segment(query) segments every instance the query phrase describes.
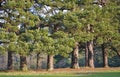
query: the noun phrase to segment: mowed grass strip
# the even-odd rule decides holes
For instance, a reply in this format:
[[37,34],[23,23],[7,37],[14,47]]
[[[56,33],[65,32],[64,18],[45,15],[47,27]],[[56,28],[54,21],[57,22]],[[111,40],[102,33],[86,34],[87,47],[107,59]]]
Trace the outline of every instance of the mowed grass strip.
[[104,73],[95,73],[90,76],[85,76],[88,77],[120,77],[120,72],[106,72]]
[[0,77],[120,77],[120,72],[107,72],[103,73],[104,72],[100,73],[83,73],[71,75],[63,75],[65,74],[60,75],[56,74],[58,75],[55,74],[47,75],[0,75]]

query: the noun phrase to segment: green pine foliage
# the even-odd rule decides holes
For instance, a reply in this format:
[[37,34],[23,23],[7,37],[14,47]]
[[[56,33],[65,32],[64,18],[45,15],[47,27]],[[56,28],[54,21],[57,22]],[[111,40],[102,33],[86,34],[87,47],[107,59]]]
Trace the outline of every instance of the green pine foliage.
[[[31,52],[40,53],[44,53],[50,55],[62,55],[60,56],[68,57],[70,52],[72,52],[76,42],[80,44],[86,43],[87,42],[91,40],[93,40],[96,47],[103,44],[107,44],[105,46],[110,49],[111,46],[114,46],[117,51],[119,51],[120,49],[120,6],[119,8],[120,1],[118,0],[109,0],[106,4],[105,6],[100,6],[98,1],[98,3],[97,4],[93,4],[93,0],[37,0],[38,4],[42,6],[35,6],[35,1],[33,0],[7,0],[7,2],[1,7],[5,9],[6,13],[9,15],[3,18],[7,21],[3,26],[0,22],[0,53],[5,51],[9,51],[18,53],[21,55],[27,55],[31,53]],[[51,8],[48,10],[47,8],[46,13],[45,12],[46,17],[43,17],[39,15],[38,16],[33,14],[28,10],[32,7],[33,7],[37,10],[38,14],[42,12],[41,9],[47,7],[47,6]],[[108,53],[112,53],[113,49],[111,49],[112,50]],[[88,29],[88,26],[90,26],[90,29]]]
[[69,35],[68,34],[61,31],[56,31],[58,32],[55,32],[52,36],[55,42],[55,47],[57,52],[58,50],[58,54],[60,54],[60,55],[65,57],[69,56],[69,53],[73,51],[73,49],[75,46],[75,40],[73,38],[69,37]]
[[6,51],[5,47],[4,46],[0,46],[0,55],[3,55]]

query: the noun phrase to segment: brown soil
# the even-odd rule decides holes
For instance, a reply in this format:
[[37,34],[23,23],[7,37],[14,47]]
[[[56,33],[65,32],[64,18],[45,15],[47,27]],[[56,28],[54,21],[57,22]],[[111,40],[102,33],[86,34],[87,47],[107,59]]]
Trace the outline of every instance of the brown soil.
[[66,72],[71,73],[82,73],[95,72],[120,72],[120,67],[108,68],[110,67],[106,68],[92,68],[84,67],[86,68],[82,67],[78,69],[65,68],[61,68],[52,70],[53,71],[40,70],[34,70],[37,72],[45,72],[58,73],[68,73]]
[[108,68],[110,67],[106,68],[91,68],[85,67],[81,67],[78,69],[64,68],[55,69],[51,71],[48,71],[44,69],[39,70],[35,70],[23,71],[24,72],[20,71],[10,70],[12,71],[8,70],[10,71],[0,71],[1,72],[3,72],[6,73],[4,72],[11,73],[11,72],[14,73],[18,74],[16,73],[20,74],[18,73],[22,74],[24,73],[25,74],[69,74],[67,75],[72,74],[88,73],[101,72],[120,72],[120,67]]

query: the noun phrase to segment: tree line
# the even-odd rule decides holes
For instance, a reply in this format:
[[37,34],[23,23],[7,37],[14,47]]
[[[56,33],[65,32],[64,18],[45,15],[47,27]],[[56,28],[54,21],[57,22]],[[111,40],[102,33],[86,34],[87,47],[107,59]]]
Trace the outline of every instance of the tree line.
[[20,55],[20,69],[23,70],[27,67],[27,62],[26,57],[33,52],[37,54],[37,67],[38,65],[39,57],[40,53],[44,53],[48,55],[47,58],[47,69],[49,70],[53,70],[54,68],[54,63],[53,65],[55,55],[60,55],[66,57],[70,56],[71,54],[71,68],[79,68],[79,60],[78,54],[79,56],[80,47],[85,50],[85,63],[86,67],[89,67],[94,68],[94,48],[98,47],[102,49],[102,53],[103,61],[103,67],[109,67],[108,64],[108,49],[112,50],[111,51],[110,53],[115,52],[119,57],[120,55],[120,51],[119,53],[120,45],[120,9],[119,4],[120,6],[120,1],[118,0],[65,0],[0,0],[0,53],[4,55],[4,51],[8,53],[8,60],[7,69],[9,70],[13,69],[12,53],[16,53]]

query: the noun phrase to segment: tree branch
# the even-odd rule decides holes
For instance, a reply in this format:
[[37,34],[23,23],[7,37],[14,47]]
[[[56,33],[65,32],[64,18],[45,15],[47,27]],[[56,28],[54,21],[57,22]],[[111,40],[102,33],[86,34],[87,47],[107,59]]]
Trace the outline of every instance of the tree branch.
[[111,46],[111,49],[115,51],[120,58],[120,52],[113,46]]

